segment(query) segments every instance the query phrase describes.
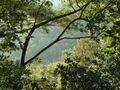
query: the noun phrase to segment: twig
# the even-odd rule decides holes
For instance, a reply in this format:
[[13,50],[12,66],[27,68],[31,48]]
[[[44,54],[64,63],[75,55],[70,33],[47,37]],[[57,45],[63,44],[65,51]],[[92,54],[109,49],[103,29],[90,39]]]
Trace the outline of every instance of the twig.
[[80,8],[79,4],[77,3],[80,3],[76,0],[75,0],[78,7]]
[[36,12],[35,19],[34,26],[35,26],[39,13],[40,10],[45,2],[45,0],[44,0],[38,9],[37,14]]
[[75,9],[72,4],[71,1],[72,0],[69,0],[69,3],[72,9],[75,11]]

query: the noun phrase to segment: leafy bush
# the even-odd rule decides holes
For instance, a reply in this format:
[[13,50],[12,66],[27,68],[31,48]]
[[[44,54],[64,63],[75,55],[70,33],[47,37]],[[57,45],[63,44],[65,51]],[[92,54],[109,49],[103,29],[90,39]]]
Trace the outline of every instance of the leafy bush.
[[[55,72],[56,74],[61,76],[61,89],[64,90],[114,90],[120,86],[120,83],[119,72],[120,74],[119,59],[120,61],[119,56],[120,52],[118,51],[114,52],[116,47],[117,49],[119,46],[120,45],[115,45],[111,46],[112,41],[110,40],[111,43],[108,44],[108,42],[105,43],[99,42],[99,44],[100,45],[96,46],[97,43],[89,41],[89,39],[87,42],[83,40],[81,44],[81,41],[80,41],[73,50],[64,53],[63,61],[64,59],[65,64],[59,64],[58,67]],[[87,51],[85,48],[83,47],[87,47]],[[95,46],[93,47],[91,49],[91,46]],[[114,54],[112,53],[113,51],[114,53]],[[108,39],[107,37],[106,39]],[[110,50],[112,51],[109,51]]]
[[25,83],[26,79],[25,77],[29,75],[31,73],[23,67],[19,66],[19,64],[20,63],[9,60],[9,58],[3,55],[0,55],[0,89],[5,90],[9,89],[18,90],[22,88],[24,83]]

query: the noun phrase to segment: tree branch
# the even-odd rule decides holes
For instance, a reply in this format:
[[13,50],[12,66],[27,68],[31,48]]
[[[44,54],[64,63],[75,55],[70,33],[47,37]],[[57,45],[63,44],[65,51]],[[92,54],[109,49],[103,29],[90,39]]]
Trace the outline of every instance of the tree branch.
[[63,37],[58,40],[70,39],[75,39],[88,38],[96,38],[96,36],[86,36],[82,37]]
[[70,0],[68,1],[72,9],[75,11],[75,9],[72,4],[71,1],[72,0]]
[[[105,7],[93,14],[93,15],[89,21],[89,24],[91,25],[90,21],[91,22],[93,22],[94,17],[98,14],[104,12],[106,9],[107,8],[112,6],[113,4],[113,2],[111,0]],[[92,35],[96,33],[92,28],[94,27],[91,27],[90,32],[91,36]]]
[[36,25],[35,24],[35,29],[40,27],[41,26],[42,26],[52,21],[57,20],[64,17],[69,16],[78,12],[84,8],[85,7],[89,5],[93,0],[91,0],[86,4],[84,5],[80,8],[72,12],[58,16],[57,16],[53,18],[42,22]]
[[79,8],[80,8],[79,3],[77,0],[75,0],[76,3]]
[[96,36],[85,36],[83,37],[65,37],[57,39],[44,48],[34,56],[24,63],[24,65],[26,65],[33,60],[43,52],[58,42],[62,40],[69,39],[76,39],[89,38],[96,38]]
[[33,27],[27,37],[26,37],[24,45],[22,50],[21,59],[21,66],[24,66],[24,64],[26,53],[29,41],[30,41],[31,36],[35,29],[34,27]]
[[35,30],[35,29],[39,28],[39,27],[44,25],[52,21],[65,17],[76,13],[81,10],[85,7],[89,5],[93,0],[91,0],[86,4],[84,5],[79,9],[69,13],[54,17],[54,18],[47,20],[38,24],[33,26],[27,36],[25,41],[21,56],[21,66],[25,66],[26,64],[34,59],[40,54],[48,48],[58,41],[58,40],[64,33],[67,29],[66,27],[66,30],[65,30],[59,35],[57,39],[44,48],[39,52],[32,58],[26,62],[25,63],[25,58],[28,45],[28,44],[30,40],[31,36]]
[[45,2],[45,0],[44,0],[39,7],[37,12],[36,13],[34,25],[34,27],[38,18],[39,12]]
[[71,24],[72,24],[76,21],[80,19],[80,18],[81,17],[77,18],[70,22],[66,27],[56,39],[48,45],[41,50],[31,58],[24,63],[24,65],[28,64],[30,62],[38,56],[43,52],[56,43],[61,40],[62,39],[60,39],[63,34],[64,34]]

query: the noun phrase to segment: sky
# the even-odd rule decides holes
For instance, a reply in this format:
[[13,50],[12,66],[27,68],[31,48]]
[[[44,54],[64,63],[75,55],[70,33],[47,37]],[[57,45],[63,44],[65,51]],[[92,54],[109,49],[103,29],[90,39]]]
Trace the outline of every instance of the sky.
[[53,4],[54,7],[58,7],[60,5],[60,1],[58,0],[50,0]]

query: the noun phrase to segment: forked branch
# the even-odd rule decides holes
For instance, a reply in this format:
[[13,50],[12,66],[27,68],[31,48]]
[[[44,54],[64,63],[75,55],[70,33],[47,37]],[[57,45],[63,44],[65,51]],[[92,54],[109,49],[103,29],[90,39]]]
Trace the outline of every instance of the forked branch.
[[[21,59],[21,66],[25,66],[27,63],[31,61],[44,51],[58,41],[59,41],[59,37],[61,37],[64,33],[64,31],[59,35],[57,39],[46,47],[44,48],[39,52],[32,58],[29,60],[25,62],[25,58],[27,50],[28,45],[31,37],[33,33],[35,30],[35,29],[39,28],[39,27],[44,25],[52,21],[57,20],[70,15],[77,13],[77,12],[82,10],[82,9],[90,4],[93,0],[91,0],[86,4],[84,5],[79,9],[69,13],[54,17],[54,18],[44,21],[38,24],[33,26],[28,34],[26,38],[22,52]],[[65,31],[66,31],[66,30],[65,29]]]

